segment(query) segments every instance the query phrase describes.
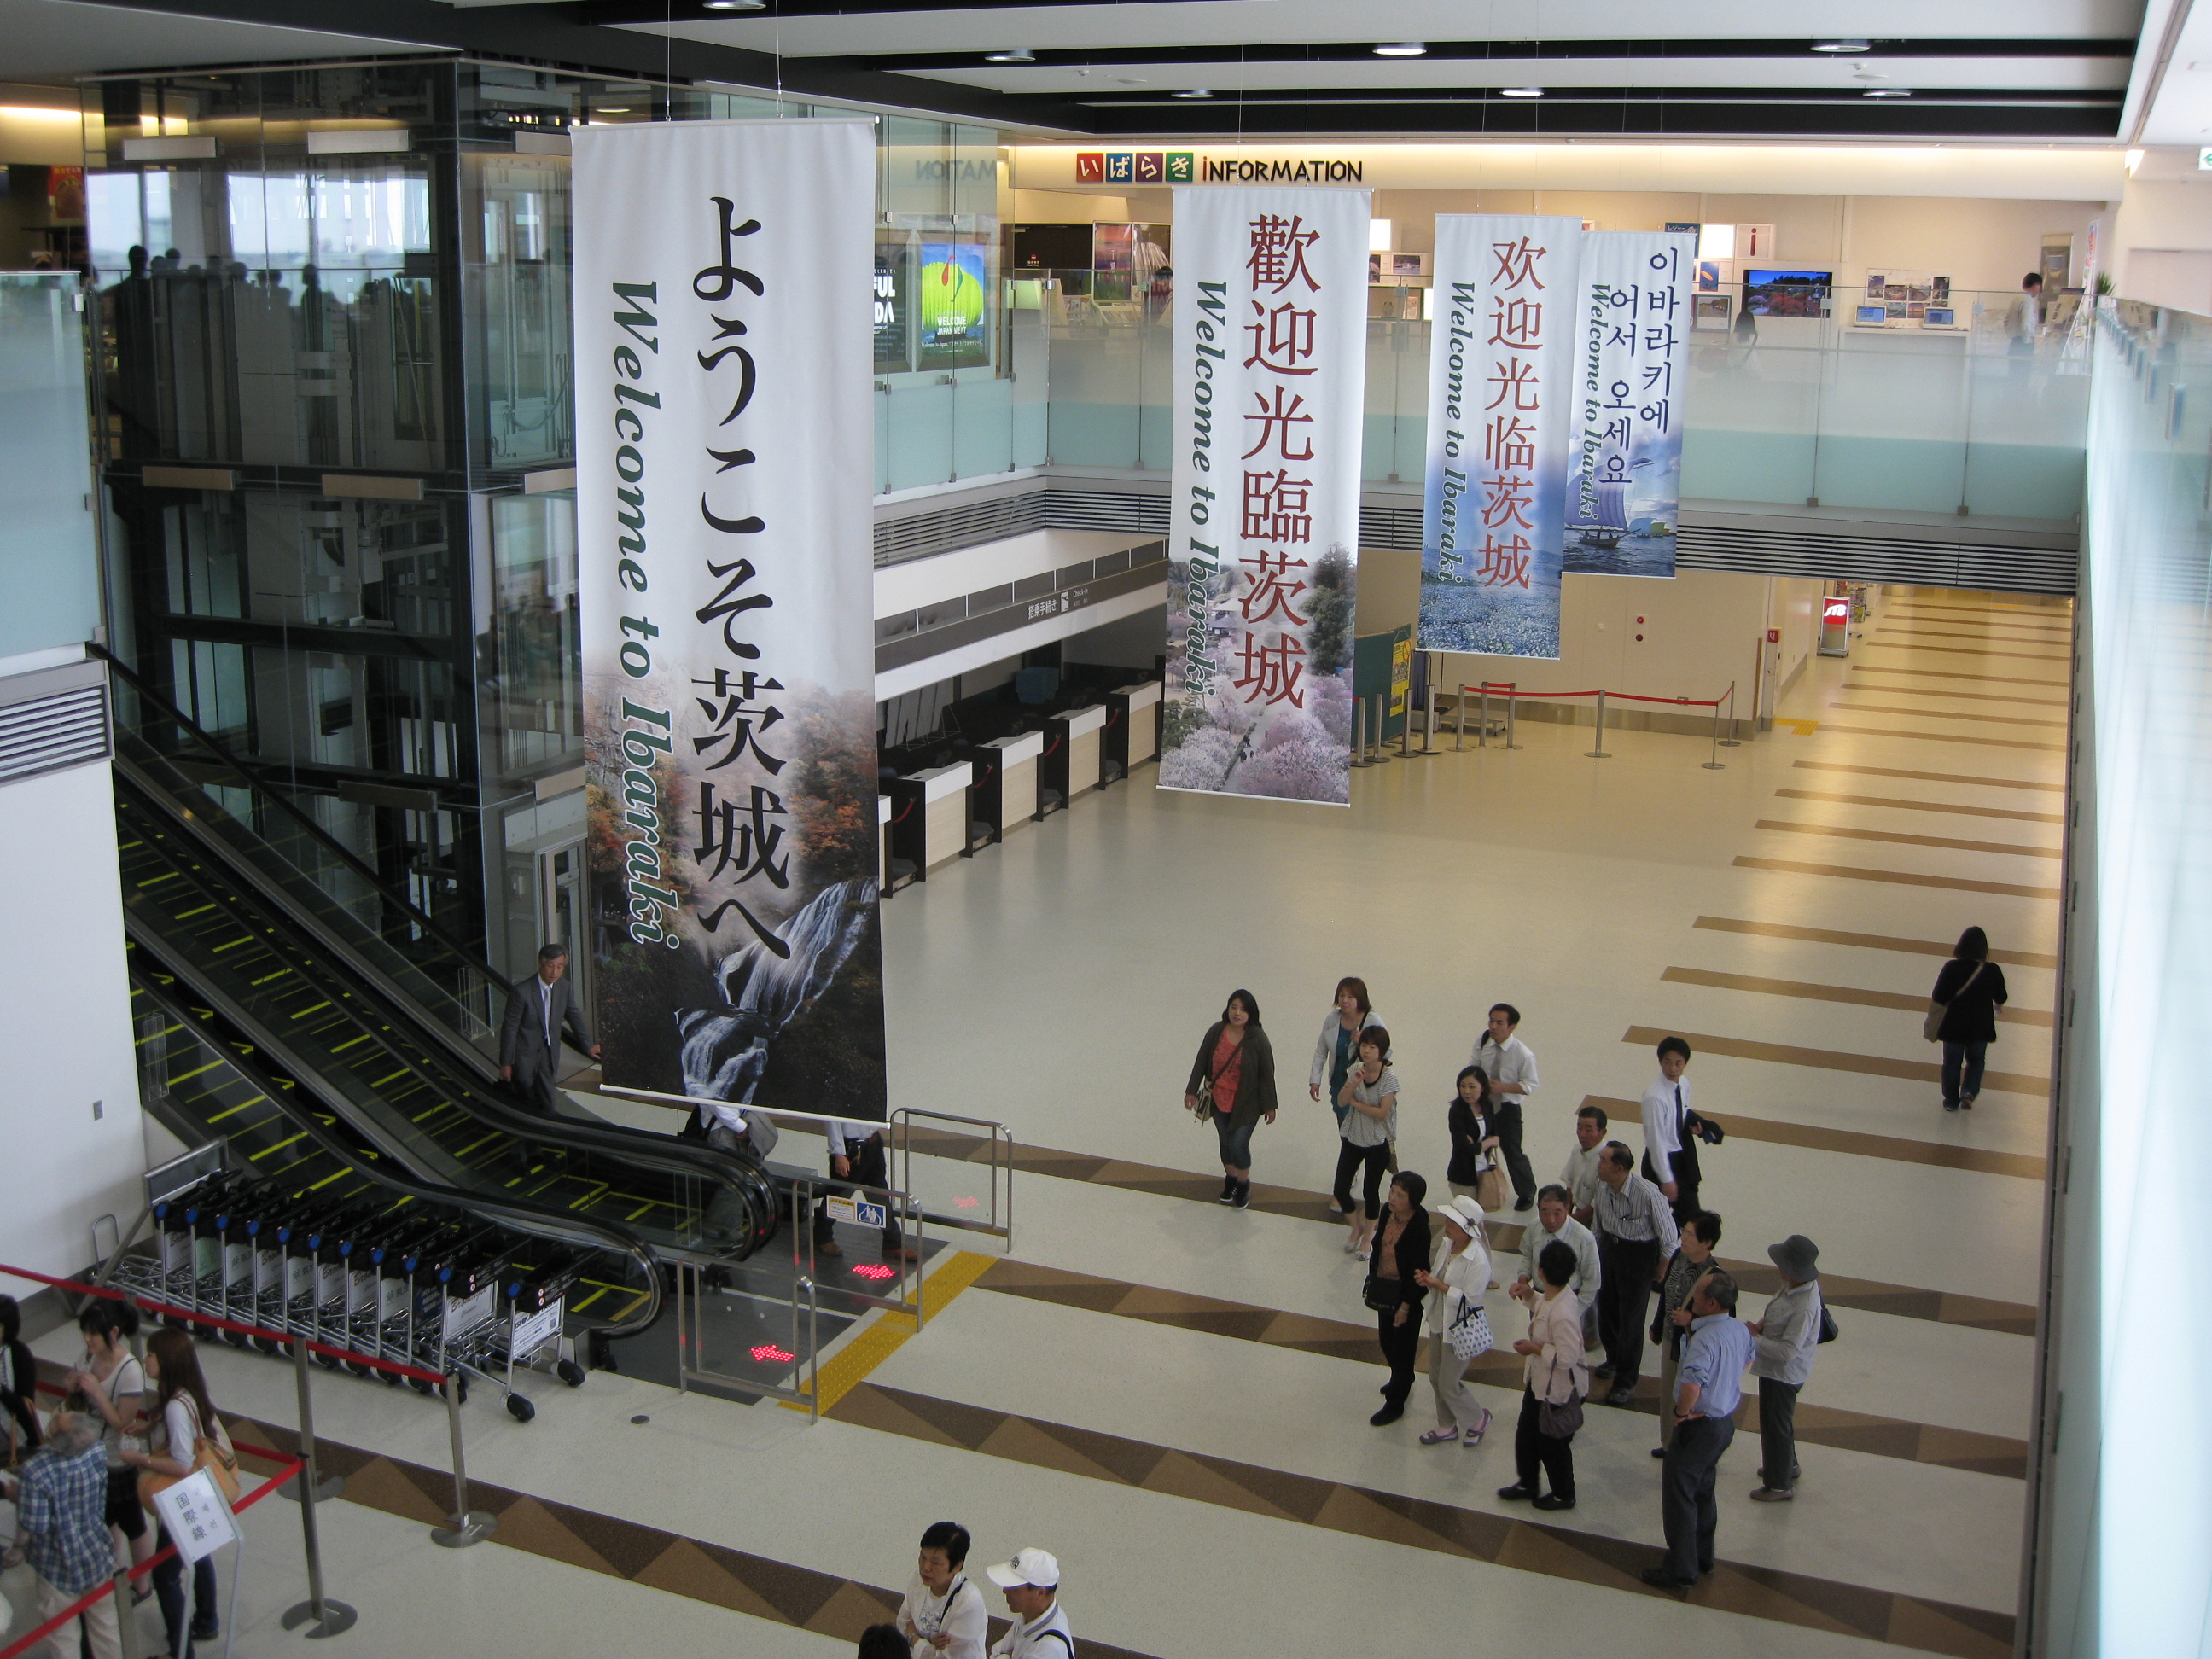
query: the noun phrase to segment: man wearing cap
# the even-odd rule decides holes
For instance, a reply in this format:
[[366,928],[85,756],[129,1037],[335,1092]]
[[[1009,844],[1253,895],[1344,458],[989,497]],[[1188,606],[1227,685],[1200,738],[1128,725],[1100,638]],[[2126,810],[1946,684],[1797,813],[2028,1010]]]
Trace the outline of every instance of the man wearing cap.
[[1056,1558],[1039,1548],[1024,1547],[1007,1563],[987,1567],[987,1576],[1000,1588],[1016,1622],[990,1649],[990,1659],[1073,1659],[1072,1635],[1064,1610],[1058,1605],[1056,1594],[1060,1575]]
[[1779,1272],[1783,1290],[1770,1300],[1762,1318],[1746,1326],[1756,1342],[1751,1375],[1759,1379],[1762,1450],[1761,1486],[1750,1493],[1753,1501],[1772,1503],[1792,1501],[1798,1472],[1795,1451],[1794,1414],[1799,1392],[1808,1378],[1823,1323],[1823,1299],[1818,1281],[1817,1246],[1803,1235],[1793,1235],[1768,1250]]

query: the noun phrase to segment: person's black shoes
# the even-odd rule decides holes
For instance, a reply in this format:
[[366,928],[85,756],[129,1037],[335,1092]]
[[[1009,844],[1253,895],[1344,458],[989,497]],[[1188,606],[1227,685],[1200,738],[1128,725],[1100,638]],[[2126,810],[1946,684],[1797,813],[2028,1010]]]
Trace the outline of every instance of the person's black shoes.
[[1639,1576],[1644,1583],[1655,1588],[1672,1591],[1681,1591],[1694,1588],[1696,1581],[1681,1577],[1663,1567],[1655,1567],[1644,1570]]
[[1372,1426],[1384,1426],[1400,1420],[1404,1416],[1404,1407],[1401,1403],[1386,1401],[1385,1404],[1368,1419]]
[[1239,1210],[1249,1209],[1251,1194],[1251,1183],[1248,1181],[1235,1182],[1235,1190],[1232,1195],[1233,1206]]
[[1517,1212],[1526,1212],[1534,1208],[1534,1203],[1533,1197],[1518,1198],[1512,1207]]
[[1534,1498],[1537,1495],[1534,1488],[1523,1483],[1518,1481],[1498,1489],[1497,1494],[1499,1498],[1510,1502],[1527,1501]]
[[817,1255],[831,1257],[841,1257],[843,1253],[841,1246],[833,1237],[817,1237],[814,1245]]
[[1605,1396],[1604,1403],[1619,1407],[1629,1407],[1634,1398],[1635,1389],[1633,1382],[1625,1382],[1615,1388]]
[[1591,1375],[1594,1379],[1602,1380],[1609,1379],[1614,1376],[1617,1369],[1613,1362],[1608,1360],[1591,1369]]
[[1667,1449],[1664,1446],[1653,1448],[1650,1455],[1655,1459],[1663,1459],[1667,1453]]
[[1538,1510],[1553,1511],[1571,1510],[1575,1508],[1575,1500],[1571,1497],[1563,1497],[1555,1492],[1539,1496],[1534,1498],[1533,1507]]
[[1224,1205],[1231,1203],[1234,1198],[1237,1183],[1234,1177],[1224,1176],[1221,1190],[1218,1197],[1218,1201]]

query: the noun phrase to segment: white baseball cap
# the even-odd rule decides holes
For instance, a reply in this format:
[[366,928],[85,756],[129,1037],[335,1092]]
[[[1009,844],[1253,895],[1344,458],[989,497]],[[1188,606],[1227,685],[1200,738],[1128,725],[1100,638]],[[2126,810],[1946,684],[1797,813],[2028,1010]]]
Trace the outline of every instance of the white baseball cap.
[[987,1567],[987,1576],[1002,1589],[1024,1586],[1055,1589],[1061,1576],[1056,1558],[1041,1549],[1027,1547],[1018,1550],[1010,1562]]

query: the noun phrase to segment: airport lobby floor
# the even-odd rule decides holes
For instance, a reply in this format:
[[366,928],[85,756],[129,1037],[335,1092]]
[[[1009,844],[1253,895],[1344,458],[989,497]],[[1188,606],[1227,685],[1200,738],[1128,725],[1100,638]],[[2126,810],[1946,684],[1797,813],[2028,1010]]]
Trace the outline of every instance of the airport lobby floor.
[[[538,1384],[538,1420],[515,1425],[485,1395],[464,1413],[478,1504],[502,1515],[494,1541],[455,1555],[424,1538],[445,1497],[445,1414],[412,1395],[319,1377],[317,1419],[353,1490],[322,1511],[331,1589],[362,1610],[336,1652],[702,1650],[829,1658],[906,1583],[922,1527],[953,1516],[974,1531],[977,1568],[1031,1543],[1059,1554],[1079,1653],[1307,1658],[1412,1641],[1522,1652],[1831,1656],[1906,1649],[1992,1659],[2010,1650],[2031,1388],[2059,890],[2069,609],[2029,598],[1899,589],[1849,660],[1811,664],[1773,731],[1705,770],[1705,743],[1674,734],[1609,732],[1610,760],[1587,759],[1590,729],[1523,722],[1521,752],[1476,750],[1356,772],[1350,811],[1159,793],[1148,771],[896,896],[884,908],[894,1104],[1007,1122],[1023,1146],[1012,1248],[942,1252],[926,1329],[858,1335],[826,1367],[823,1421],[596,1373],[575,1393]],[[1729,1130],[1705,1158],[1705,1202],[1724,1215],[1723,1261],[1765,1265],[1766,1244],[1797,1231],[1816,1239],[1842,1339],[1821,1351],[1799,1411],[1803,1479],[1794,1504],[1753,1505],[1758,1438],[1742,1431],[1721,1466],[1720,1572],[1684,1600],[1640,1586],[1660,1534],[1654,1381],[1633,1411],[1593,1407],[1575,1445],[1579,1507],[1541,1516],[1493,1496],[1511,1478],[1516,1373],[1494,1354],[1478,1381],[1498,1419],[1480,1451],[1422,1448],[1426,1382],[1397,1425],[1368,1426],[1382,1373],[1353,1263],[1321,1204],[1336,1150],[1330,1114],[1305,1096],[1306,1058],[1339,975],[1364,975],[1396,1044],[1402,1162],[1442,1184],[1444,1103],[1492,1001],[1516,1002],[1541,1068],[1527,1141],[1540,1180],[1556,1175],[1583,1100],[1634,1102],[1663,1033],[1689,1038],[1697,1106]],[[1255,1210],[1221,1209],[1212,1142],[1179,1108],[1199,1036],[1237,986],[1255,993],[1277,1048],[1283,1113],[1255,1139]],[[2013,997],[1976,1110],[1943,1114],[1920,1016],[1942,956],[1967,924],[1987,928]],[[291,1506],[268,1504],[252,1526],[237,1650],[276,1652],[276,1615],[301,1593]],[[218,1351],[209,1365],[219,1402],[283,1443],[293,1382],[279,1364]],[[928,1164],[931,1202],[965,1197],[977,1165]],[[1525,1327],[1501,1291],[1490,1304],[1503,1343]]]

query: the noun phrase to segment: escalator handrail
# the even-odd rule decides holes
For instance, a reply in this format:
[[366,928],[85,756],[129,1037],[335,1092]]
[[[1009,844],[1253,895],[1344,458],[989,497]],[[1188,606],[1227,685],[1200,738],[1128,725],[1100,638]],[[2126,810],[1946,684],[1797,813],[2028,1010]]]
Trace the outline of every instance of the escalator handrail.
[[[650,1246],[622,1226],[444,1185],[407,1170],[399,1158],[374,1168],[362,1161],[350,1146],[319,1121],[313,1110],[294,1110],[287,1090],[250,1055],[216,1051],[220,1058],[263,1093],[274,1109],[362,1178],[405,1195],[498,1219],[530,1236],[625,1255],[642,1269],[647,1298],[644,1317],[584,1327],[586,1332],[617,1337],[645,1331],[659,1319],[663,1297],[658,1256]],[[152,974],[133,969],[131,975],[147,996],[205,1047],[213,1048],[188,1011],[155,982]],[[308,1068],[286,1066],[339,1121],[353,1122],[343,1102]],[[203,985],[193,984],[193,994],[206,998],[225,1020],[241,1030],[259,1031],[259,1024]],[[149,963],[181,986],[191,982],[163,954],[157,944],[134,940]],[[281,1044],[264,1044],[270,1054],[283,1054]]]
[[403,910],[411,920],[502,993],[512,994],[513,983],[469,946],[459,941],[369,866],[264,779],[258,769],[229,750],[103,646],[88,642],[84,648],[120,675],[167,720],[179,726],[196,742],[243,779],[258,797],[266,799],[371,886],[383,899]]
[[[505,1133],[552,1145],[600,1152],[682,1178],[708,1178],[726,1188],[755,1213],[775,1203],[772,1181],[760,1166],[734,1152],[587,1120],[529,1115],[507,1103],[484,1081],[458,1099],[441,1080],[425,1076],[402,1054],[393,1057],[471,1116]],[[345,988],[371,1006],[377,1016],[407,1031],[422,1047],[442,1051],[475,1068],[484,1064],[482,1054],[450,1037],[445,1028],[399,999],[347,954],[346,964],[359,981]],[[306,933],[310,957],[331,945],[330,936],[280,902],[265,923],[290,926]],[[201,826],[171,811],[164,816],[197,846],[221,847]],[[236,1025],[258,1027],[260,1023],[241,1010],[231,1018]],[[126,906],[126,928],[144,927]],[[222,896],[193,881],[209,898],[222,903]],[[264,899],[271,898],[256,882],[249,890]],[[222,866],[235,873],[238,866],[226,857]],[[218,994],[204,985],[197,988],[212,999]],[[749,1245],[738,1256],[749,1255],[756,1246]],[[459,1082],[469,1083],[465,1067]]]

